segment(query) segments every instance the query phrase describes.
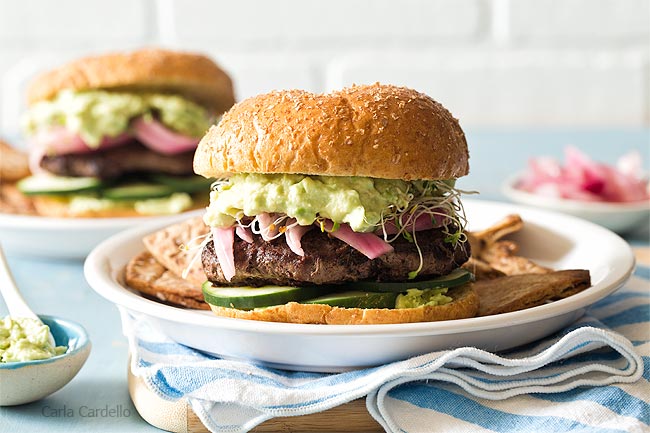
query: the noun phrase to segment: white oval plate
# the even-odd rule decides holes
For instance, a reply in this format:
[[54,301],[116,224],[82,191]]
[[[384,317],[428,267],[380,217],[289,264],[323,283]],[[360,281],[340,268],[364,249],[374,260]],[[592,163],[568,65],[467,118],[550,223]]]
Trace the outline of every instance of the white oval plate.
[[[41,257],[61,259],[84,259],[92,249],[96,247],[100,242],[123,230],[141,225],[149,226],[158,222],[167,224],[179,215],[166,216],[103,218],[57,218],[37,216],[19,215],[0,213],[0,239],[4,248],[8,253],[26,256]],[[196,210],[182,214],[187,218],[191,215],[201,214],[203,210]]]
[[160,227],[146,226],[119,234],[103,242],[87,258],[84,269],[86,278],[93,289],[107,299],[135,314],[139,314],[172,339],[187,346],[222,357],[252,360],[281,368],[311,371],[334,371],[381,364],[437,350],[466,346],[473,346],[492,351],[504,350],[536,340],[563,328],[583,315],[588,306],[621,287],[634,269],[634,256],[626,242],[610,231],[580,219],[519,206],[482,201],[464,200],[471,229],[481,229],[512,213],[519,213],[525,221],[525,228],[513,239],[521,245],[521,254],[542,264],[558,269],[590,269],[593,286],[585,291],[565,299],[522,311],[492,316],[449,321],[402,324],[372,325],[318,325],[275,323],[216,317],[209,312],[172,307],[142,297],[122,283],[123,268],[132,257],[143,250],[142,237]]

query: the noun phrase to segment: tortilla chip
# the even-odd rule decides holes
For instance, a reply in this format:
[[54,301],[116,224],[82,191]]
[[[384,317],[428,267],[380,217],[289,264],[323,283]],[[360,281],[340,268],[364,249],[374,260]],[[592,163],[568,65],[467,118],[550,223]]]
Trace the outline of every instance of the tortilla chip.
[[10,182],[14,182],[30,175],[28,160],[27,154],[10,146],[9,144],[1,140],[0,141],[0,180]]
[[509,276],[488,280],[483,280],[474,282],[474,288],[479,296],[480,301],[479,316],[493,315],[516,311],[541,305],[550,300],[561,299],[580,292],[591,285],[589,270],[564,270],[543,274],[529,274]]
[[476,280],[491,279],[498,278],[506,275],[504,273],[492,267],[487,263],[479,259],[478,259],[472,257],[461,267],[473,273]]
[[27,215],[33,215],[37,214],[33,201],[31,198],[24,195],[16,188],[14,184],[2,184],[0,187],[0,213],[20,214]]
[[467,231],[465,233],[467,237],[468,241],[470,245],[471,255],[474,257],[478,257],[486,244],[482,240],[475,236],[473,232]]
[[520,216],[515,214],[511,214],[488,228],[480,231],[472,232],[473,236],[487,244],[494,243],[507,235],[518,231],[523,228],[523,222]]
[[126,267],[125,278],[128,285],[142,293],[154,297],[159,300],[184,307],[195,309],[202,309],[206,310],[210,308],[204,301],[201,286],[193,284],[175,275],[169,271],[147,252],[142,252],[131,260]]
[[515,214],[511,214],[484,230],[472,232],[466,232],[471,248],[473,258],[482,258],[482,256],[492,245],[496,243],[502,238],[507,235],[518,231],[523,228],[523,222],[520,216]]
[[[143,240],[146,248],[157,261],[178,277],[182,276],[184,271],[189,267],[192,260],[196,255],[201,253],[201,249],[193,248],[189,250],[182,249],[181,246],[192,243],[198,245],[202,239],[198,238],[209,233],[209,229],[203,222],[202,217],[196,217],[173,225],[147,236]],[[199,287],[206,279],[200,258],[199,256],[194,262],[189,270],[186,278],[187,282]]]
[[553,270],[537,264],[527,258],[514,255],[518,250],[518,246],[514,243],[510,241],[499,241],[485,248],[478,257],[485,262],[491,267],[500,271],[507,275],[538,274],[545,274]]

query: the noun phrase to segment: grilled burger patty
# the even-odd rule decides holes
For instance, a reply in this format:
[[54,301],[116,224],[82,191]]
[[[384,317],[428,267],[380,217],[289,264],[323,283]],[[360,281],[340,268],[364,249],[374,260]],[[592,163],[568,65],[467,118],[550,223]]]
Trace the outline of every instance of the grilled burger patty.
[[53,174],[61,176],[87,177],[96,177],[104,179],[109,179],[136,172],[148,172],[175,175],[193,175],[192,163],[194,151],[190,151],[172,155],[166,155],[155,152],[138,143],[134,143],[95,152],[80,154],[70,154],[51,156],[45,156],[40,163],[41,168]]
[[[250,244],[236,236],[234,243],[234,258],[236,274],[230,282],[225,279],[214,251],[213,243],[209,241],[202,253],[202,262],[208,281],[222,285],[253,286],[272,285],[288,285],[331,284],[363,280],[390,281],[402,281],[407,279],[409,272],[418,268],[420,261],[416,246],[402,237],[392,242],[395,251],[371,260],[345,243],[315,228],[304,235],[301,242],[305,255],[301,257],[291,251],[283,237],[270,241],[265,241],[259,236],[254,236],[254,241]],[[446,236],[440,228],[417,232],[417,240],[422,252],[423,260],[423,267],[418,276],[422,277],[444,275],[461,266],[471,256],[469,243],[458,244],[455,248],[452,244],[443,241]]]

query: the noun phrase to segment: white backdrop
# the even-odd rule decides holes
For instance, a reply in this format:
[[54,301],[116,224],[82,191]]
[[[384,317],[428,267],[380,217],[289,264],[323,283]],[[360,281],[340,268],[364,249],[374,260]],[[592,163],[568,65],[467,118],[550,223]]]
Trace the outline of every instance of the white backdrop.
[[269,0],[232,1],[182,0],[0,0],[0,134],[15,135],[24,105],[24,84],[36,72],[84,54],[153,45],[196,50],[210,55],[232,74],[239,99],[276,88],[301,88],[321,92],[353,83],[381,81],[415,87],[442,102],[460,119],[464,127],[634,127],[650,125],[650,0],[331,0],[327,1]]

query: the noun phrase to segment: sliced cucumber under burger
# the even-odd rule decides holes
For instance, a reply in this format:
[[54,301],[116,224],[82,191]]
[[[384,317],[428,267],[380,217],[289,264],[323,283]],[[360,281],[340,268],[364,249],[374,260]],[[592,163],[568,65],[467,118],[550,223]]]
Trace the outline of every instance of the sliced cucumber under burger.
[[427,280],[400,282],[375,282],[361,281],[338,286],[315,286],[295,287],[287,286],[239,287],[216,286],[208,280],[202,286],[205,301],[209,304],[221,307],[249,310],[296,302],[307,304],[326,304],[334,307],[349,308],[413,308],[418,301],[425,305],[443,305],[451,301],[451,297],[445,296],[448,288],[458,287],[471,281],[475,278],[469,271],[459,268],[448,275]]
[[26,178],[17,183],[17,187],[23,194],[31,196],[40,196],[59,197],[76,203],[80,201],[87,203],[93,200],[104,203],[114,203],[116,207],[133,206],[139,211],[144,203],[156,213],[169,213],[163,211],[165,206],[160,203],[151,201],[171,199],[179,194],[187,194],[185,200],[191,206],[192,199],[189,195],[204,192],[213,181],[196,175],[187,176],[145,175],[136,178],[128,177],[118,180],[105,180],[94,177],[69,177],[45,175],[35,175]]
[[99,191],[105,184],[101,179],[93,177],[71,177],[49,176],[30,176],[19,181],[16,185],[21,192],[26,195],[62,195],[84,193]]

